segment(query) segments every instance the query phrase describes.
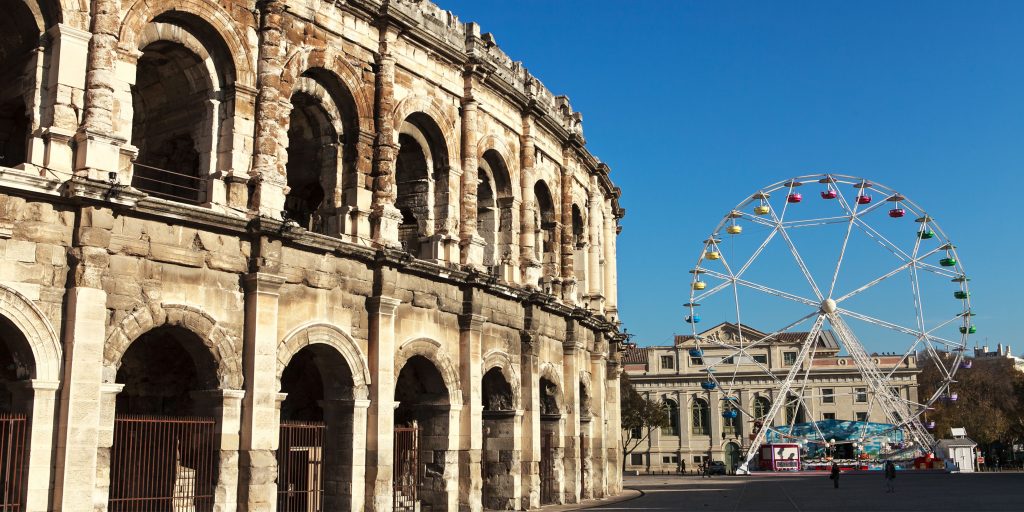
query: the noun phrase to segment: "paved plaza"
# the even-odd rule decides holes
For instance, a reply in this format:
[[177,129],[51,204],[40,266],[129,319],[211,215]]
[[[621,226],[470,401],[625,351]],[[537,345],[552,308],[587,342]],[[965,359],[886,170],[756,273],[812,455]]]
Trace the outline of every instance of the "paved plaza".
[[693,476],[679,477],[640,476],[625,478],[625,486],[642,491],[643,495],[635,499],[596,507],[591,510],[617,511],[640,510],[711,511],[938,511],[1024,511],[1024,473],[1015,472],[962,474],[900,472],[896,479],[896,493],[886,493],[884,478],[877,472],[842,474],[839,490],[833,489],[832,483],[824,473],[715,477],[709,480]]

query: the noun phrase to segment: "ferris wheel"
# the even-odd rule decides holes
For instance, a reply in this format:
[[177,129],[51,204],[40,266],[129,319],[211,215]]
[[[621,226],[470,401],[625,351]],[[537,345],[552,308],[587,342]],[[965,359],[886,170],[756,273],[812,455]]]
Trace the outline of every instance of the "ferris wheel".
[[[935,426],[920,419],[937,400],[957,400],[952,387],[957,369],[971,365],[964,357],[969,336],[975,333],[967,276],[953,244],[928,212],[897,191],[862,178],[835,174],[798,176],[760,189],[728,212],[706,239],[691,275],[689,302],[685,303],[687,321],[692,327],[691,358],[703,359],[707,376],[701,387],[725,401],[722,417],[745,420],[754,426],[739,472],[743,473],[769,435],[794,438],[795,415],[788,414],[792,408],[807,410],[820,397],[820,386],[811,381],[839,366],[859,373],[863,388],[856,389],[858,403],[883,414],[890,431],[901,436],[900,450],[929,453],[935,441],[928,430]],[[932,396],[915,396],[892,387],[901,371],[920,370],[930,364],[941,380]],[[770,408],[755,411],[737,405],[743,388],[753,380],[771,388]],[[702,316],[706,326],[728,322],[739,334],[726,340],[701,329]],[[795,349],[783,361],[767,361],[765,354],[784,340]],[[825,441],[828,437],[810,421],[811,436]],[[776,421],[782,410],[787,411],[786,427]]]

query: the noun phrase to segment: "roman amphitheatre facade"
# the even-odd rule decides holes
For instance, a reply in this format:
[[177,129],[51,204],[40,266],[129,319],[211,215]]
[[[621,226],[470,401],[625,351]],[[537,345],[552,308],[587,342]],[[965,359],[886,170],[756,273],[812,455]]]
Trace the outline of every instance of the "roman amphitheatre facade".
[[424,0],[275,1],[151,0],[0,0],[0,393],[0,435],[4,436],[1,502],[14,511],[199,510],[243,511],[524,509],[614,494],[621,491],[615,245],[622,211],[608,171],[585,147],[580,114],[499,49],[491,35]]

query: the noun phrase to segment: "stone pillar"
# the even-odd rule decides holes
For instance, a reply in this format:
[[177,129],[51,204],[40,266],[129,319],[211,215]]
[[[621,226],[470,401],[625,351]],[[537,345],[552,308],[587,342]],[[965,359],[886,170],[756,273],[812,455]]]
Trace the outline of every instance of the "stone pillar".
[[241,390],[228,389],[222,390],[212,390],[196,391],[192,393],[199,414],[213,417],[216,421],[215,426],[218,479],[214,491],[214,508],[226,512],[233,512],[238,509],[239,479],[239,455],[242,414],[242,404],[245,392]]
[[380,296],[367,299],[367,307],[369,314],[369,351],[368,358],[370,373],[376,379],[370,390],[370,407],[368,413],[366,445],[366,497],[373,497],[365,502],[365,510],[376,512],[391,511],[393,504],[393,491],[394,391],[396,375],[394,370],[395,340],[395,310],[402,301],[386,296]]
[[478,143],[478,128],[477,124],[478,104],[474,96],[474,83],[480,72],[475,65],[469,64],[464,72],[464,95],[462,101],[462,146],[461,207],[461,221],[459,225],[461,256],[461,263],[476,268],[483,268],[485,240],[479,236],[477,228],[477,190],[479,182]]
[[342,199],[343,205],[339,210],[339,217],[342,224],[340,228],[342,234],[346,235],[351,243],[366,244],[370,241],[372,234],[370,230],[370,215],[372,200],[372,191],[363,184],[368,183],[373,170],[374,135],[365,130],[361,130],[355,143],[354,172],[351,176],[344,172],[342,184],[343,188]]
[[522,467],[521,471],[522,493],[522,509],[540,508],[540,484],[539,473],[541,429],[539,383],[540,375],[538,352],[540,343],[536,340],[536,334],[524,329],[521,333],[522,342],[521,351],[521,397],[523,412],[521,424],[522,432]]
[[379,246],[399,247],[398,234],[398,227],[402,219],[400,211],[394,206],[397,193],[395,179],[398,147],[394,116],[395,102],[394,96],[395,60],[391,52],[391,45],[397,37],[397,28],[386,24],[380,27],[379,49],[377,57],[377,70],[375,76],[375,90],[376,94],[375,113],[377,135],[374,145],[374,156],[373,165],[371,226],[373,243]]
[[99,403],[100,413],[99,425],[97,431],[97,448],[96,484],[94,499],[98,504],[102,499],[103,505],[102,510],[106,510],[106,502],[110,492],[111,478],[111,450],[114,439],[116,404],[116,397],[124,388],[124,384],[110,383],[103,383],[100,390],[101,394]]
[[535,247],[538,242],[535,233],[539,219],[533,186],[536,177],[534,173],[535,159],[535,140],[533,134],[534,117],[531,112],[523,115],[523,133],[521,137],[521,160],[522,164],[521,179],[521,195],[522,193],[520,243],[521,255],[520,259],[522,282],[526,287],[533,288],[537,287],[542,274],[541,264],[536,258]]
[[324,510],[363,510],[365,493],[366,421],[366,413],[370,404],[369,400],[361,399],[352,400],[344,399],[334,399],[321,402],[328,431],[332,433],[325,439],[324,454]]
[[617,220],[611,210],[610,201],[606,201],[606,205],[604,209],[604,234],[603,285],[605,302],[604,307],[605,315],[613,322],[618,322],[617,307],[617,280],[616,257],[616,238],[618,234]]
[[462,384],[462,402],[464,406],[461,421],[461,438],[459,444],[459,466],[460,470],[459,493],[460,509],[475,511],[482,510],[482,490],[481,453],[483,445],[482,390],[482,348],[483,336],[482,327],[487,319],[485,316],[473,313],[466,313],[460,316],[460,380]]
[[602,254],[602,246],[606,244],[607,240],[602,244],[602,238],[607,236],[604,230],[605,222],[602,197],[596,176],[592,176],[590,180],[588,215],[589,252],[588,259],[588,293],[589,301],[588,308],[592,311],[599,312],[603,311],[604,303],[604,285],[605,281],[601,266],[601,260],[605,258]]
[[28,157],[30,164],[51,169],[67,180],[74,170],[74,156],[71,142],[79,126],[78,112],[82,106],[84,91],[89,44],[91,33],[63,24],[56,24],[46,32],[50,40],[48,72],[44,78],[48,97],[41,98],[41,122],[43,126],[38,137],[34,136],[29,140]]
[[614,495],[622,492],[623,455],[617,441],[621,437],[620,385],[619,380],[622,372],[617,355],[610,352],[611,359],[607,362],[607,378],[605,382],[606,397],[605,406],[608,416],[607,426],[605,430],[605,438],[617,440],[612,446],[607,447],[607,460],[608,494]]
[[[593,482],[591,486],[593,498],[603,498],[607,493],[606,467],[607,457],[605,450],[606,443],[617,447],[621,436],[610,439],[606,438],[605,428],[607,423],[606,400],[606,391],[601,383],[606,373],[604,349],[596,349],[590,353],[590,373],[592,377],[591,394],[591,446],[590,453]],[[603,347],[607,345],[599,340],[595,343],[595,347]]]
[[565,473],[564,482],[565,503],[579,503],[581,490],[580,485],[580,444],[579,440],[580,426],[580,418],[579,407],[580,403],[579,388],[580,383],[578,357],[580,350],[576,342],[575,330],[581,328],[576,325],[568,329],[568,338],[563,345],[563,382],[561,383],[564,403],[563,417],[565,422],[564,431],[564,450],[563,465]]
[[92,0],[91,36],[86,63],[84,105],[82,122],[74,138],[76,145],[74,166],[76,174],[103,181],[108,179],[108,172],[119,172],[120,146],[127,141],[115,137],[113,124],[115,73],[120,26],[121,0]]
[[695,469],[693,466],[690,448],[690,419],[688,415],[689,407],[689,403],[686,395],[677,390],[676,393],[676,400],[679,405],[679,424],[680,426],[678,451],[681,459],[686,462],[688,470]]
[[280,287],[286,281],[283,277],[268,273],[256,272],[245,276],[245,325],[243,347],[243,365],[245,394],[242,403],[240,450],[240,474],[239,501],[244,511],[274,511],[276,507],[276,484],[277,470],[275,453],[279,434],[279,416],[276,402],[277,392],[278,305]]
[[576,304],[576,280],[574,266],[573,219],[572,214],[573,196],[572,192],[573,184],[573,179],[571,156],[570,150],[566,147],[563,151],[563,164],[561,168],[560,185],[560,205],[561,233],[558,239],[560,246],[562,289],[562,300],[569,304]]
[[23,508],[27,512],[42,512],[49,509],[49,498],[52,490],[51,481],[53,462],[53,437],[57,400],[56,393],[59,387],[59,382],[34,379],[29,381],[19,381],[7,385],[11,393],[15,411],[25,411],[31,430],[28,434],[28,442],[25,455],[25,487],[27,491]]
[[260,15],[258,60],[257,65],[257,88],[255,124],[254,153],[250,177],[255,183],[254,196],[251,200],[252,206],[260,215],[273,218],[280,218],[287,192],[287,180],[283,157],[286,153],[286,132],[291,106],[290,100],[282,95],[280,84],[286,48],[281,25],[285,2],[281,0],[259,0],[256,5]]
[[[92,511],[105,509],[108,482],[97,482],[99,456],[108,456],[110,452],[100,453],[101,430],[104,426],[101,406],[106,382],[114,380],[114,375],[104,374],[104,341],[107,317],[106,303],[107,295],[103,287],[102,278],[109,264],[108,247],[113,218],[108,211],[85,206],[79,213],[78,227],[74,237],[78,245],[69,249],[70,287],[65,295],[64,338],[64,359],[60,406],[55,478],[54,511]],[[103,472],[110,462],[103,460]]]

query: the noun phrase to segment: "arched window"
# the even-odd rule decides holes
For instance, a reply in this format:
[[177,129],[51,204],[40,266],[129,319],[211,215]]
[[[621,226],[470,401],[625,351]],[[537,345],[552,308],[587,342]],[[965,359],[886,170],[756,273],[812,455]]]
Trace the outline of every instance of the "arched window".
[[399,150],[396,163],[395,180],[397,192],[395,205],[403,215],[399,230],[399,239],[405,249],[417,257],[431,258],[437,256],[425,249],[427,240],[435,233],[435,222],[446,217],[448,185],[448,156],[443,134],[435,121],[422,112],[411,114],[403,123],[399,135]]
[[495,272],[498,265],[507,264],[512,256],[510,246],[515,235],[512,224],[512,207],[513,197],[510,177],[504,161],[497,151],[491,149],[484,153],[478,170],[477,211],[477,232],[484,241],[484,264]]
[[708,402],[700,398],[694,398],[691,407],[691,430],[694,435],[710,435],[710,412]]
[[787,425],[791,425],[797,423],[804,423],[806,420],[805,408],[803,406],[799,397],[793,396],[786,401],[786,412],[785,416]]
[[755,397],[753,407],[753,416],[758,419],[762,419],[768,414],[771,405],[769,400],[765,397],[759,396]]
[[538,211],[534,213],[537,217],[535,225],[536,226],[535,255],[542,263],[543,269],[543,279],[549,279],[558,275],[557,262],[557,241],[555,237],[556,220],[554,203],[549,189],[545,182],[539,180],[534,187]]
[[574,204],[572,207],[572,235],[573,265],[574,271],[577,281],[577,291],[578,299],[581,303],[588,291],[587,276],[587,246],[586,225],[580,207]]
[[723,414],[723,435],[730,437],[737,437],[742,435],[741,428],[742,415],[737,408],[734,403],[727,401],[723,402],[723,411],[736,411],[735,417]]
[[673,436],[678,436],[680,428],[679,413],[679,406],[674,400],[666,399],[663,404],[666,414],[668,415],[669,425],[661,429],[662,435]]
[[34,79],[37,51],[41,29],[31,10],[22,2],[4,3],[5,16],[0,17],[0,31],[3,35],[0,39],[0,70],[4,70],[0,78],[0,166],[12,167],[26,162],[30,126],[29,111],[25,110],[34,95],[36,87]]

